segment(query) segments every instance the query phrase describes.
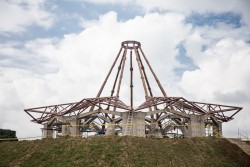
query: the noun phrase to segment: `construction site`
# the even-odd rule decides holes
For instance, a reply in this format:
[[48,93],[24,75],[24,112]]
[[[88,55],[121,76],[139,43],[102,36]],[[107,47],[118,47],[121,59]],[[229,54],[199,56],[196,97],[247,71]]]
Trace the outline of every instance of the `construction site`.
[[134,136],[146,138],[178,138],[211,136],[222,137],[222,127],[224,122],[232,121],[235,115],[242,109],[241,107],[207,103],[190,101],[183,97],[172,97],[168,95],[152,67],[158,64],[151,65],[142,48],[140,42],[134,41],[123,41],[121,46],[96,96],[90,97],[85,97],[81,100],[77,102],[30,108],[23,110],[32,118],[32,122],[43,125],[42,132],[43,138],[58,138],[66,136],[74,138],[79,138],[88,137],[92,135],[103,135]]

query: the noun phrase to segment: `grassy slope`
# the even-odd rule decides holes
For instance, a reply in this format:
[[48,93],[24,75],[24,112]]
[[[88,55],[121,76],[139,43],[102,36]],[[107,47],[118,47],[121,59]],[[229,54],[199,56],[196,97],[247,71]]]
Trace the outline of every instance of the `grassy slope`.
[[149,139],[134,137],[95,137],[97,138],[81,139],[48,139],[40,141],[4,142],[0,143],[0,166],[81,166],[139,166],[182,166],[232,166],[250,166],[250,157],[246,154],[237,146],[224,139],[200,138],[172,139]]

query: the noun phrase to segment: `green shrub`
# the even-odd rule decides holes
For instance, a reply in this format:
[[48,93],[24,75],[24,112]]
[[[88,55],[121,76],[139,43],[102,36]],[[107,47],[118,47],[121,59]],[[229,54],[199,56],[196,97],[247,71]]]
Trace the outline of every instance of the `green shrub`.
[[18,140],[16,136],[16,131],[14,131],[6,129],[0,129],[0,139],[10,139],[8,140],[0,140],[0,142],[5,141],[18,141]]

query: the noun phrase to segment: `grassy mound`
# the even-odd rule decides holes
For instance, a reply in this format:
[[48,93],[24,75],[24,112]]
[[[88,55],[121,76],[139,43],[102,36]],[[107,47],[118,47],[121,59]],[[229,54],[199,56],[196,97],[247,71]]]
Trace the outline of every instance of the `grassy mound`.
[[180,167],[187,166],[197,167],[204,166],[225,166],[229,167],[242,166],[250,166],[250,157],[246,154],[236,145],[231,143],[225,139],[203,138],[166,139],[148,139],[136,137],[106,137],[99,137],[84,139],[50,139],[31,141],[7,142],[0,143],[0,166],[94,166],[92,167],[101,166],[132,166],[144,167],[148,166],[152,167],[159,166],[182,166]]

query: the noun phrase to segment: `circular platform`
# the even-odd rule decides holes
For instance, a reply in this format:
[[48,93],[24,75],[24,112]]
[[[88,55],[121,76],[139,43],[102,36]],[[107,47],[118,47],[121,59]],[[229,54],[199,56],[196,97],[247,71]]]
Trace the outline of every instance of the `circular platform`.
[[141,46],[140,42],[136,41],[123,41],[125,42],[121,42],[123,43],[121,44],[124,49],[128,48],[126,49],[132,49],[136,48],[137,49]]

